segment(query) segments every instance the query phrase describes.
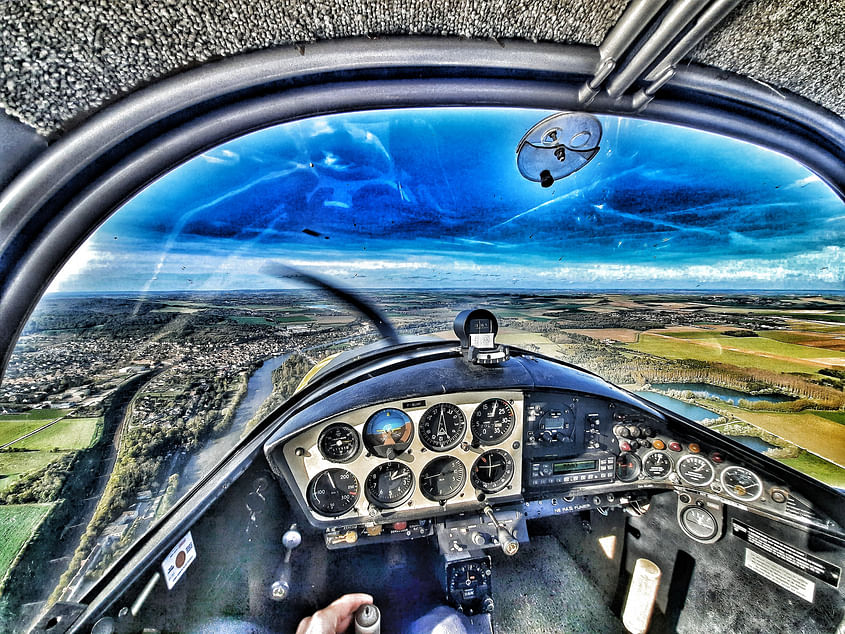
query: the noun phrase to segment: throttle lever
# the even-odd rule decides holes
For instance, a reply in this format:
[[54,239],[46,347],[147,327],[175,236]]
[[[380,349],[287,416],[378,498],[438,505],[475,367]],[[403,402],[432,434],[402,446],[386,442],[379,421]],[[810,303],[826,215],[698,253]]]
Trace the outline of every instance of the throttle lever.
[[504,524],[497,519],[493,513],[492,507],[488,505],[483,508],[483,512],[491,521],[496,528],[497,532],[497,539],[503,552],[509,556],[515,555],[519,549],[519,542],[505,526]]
[[282,601],[289,595],[290,591],[291,569],[292,569],[291,558],[293,550],[299,546],[302,541],[302,537],[297,529],[297,525],[293,524],[288,531],[285,532],[282,538],[282,543],[285,549],[285,554],[283,560],[274,573],[274,580],[271,586],[271,598],[276,601]]

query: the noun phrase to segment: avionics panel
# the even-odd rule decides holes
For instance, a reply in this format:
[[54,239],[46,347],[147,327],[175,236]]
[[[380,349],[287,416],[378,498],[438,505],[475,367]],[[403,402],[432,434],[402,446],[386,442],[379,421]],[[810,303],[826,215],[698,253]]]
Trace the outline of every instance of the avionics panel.
[[613,404],[598,398],[571,393],[537,392],[526,394],[525,402],[525,440],[526,484],[531,487],[572,486],[583,483],[613,482],[615,455],[613,451],[611,429]]

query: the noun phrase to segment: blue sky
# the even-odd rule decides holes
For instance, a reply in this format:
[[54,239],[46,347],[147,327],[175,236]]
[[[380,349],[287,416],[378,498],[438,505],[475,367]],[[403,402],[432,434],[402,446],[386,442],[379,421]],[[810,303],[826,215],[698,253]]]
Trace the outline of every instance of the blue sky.
[[52,291],[140,291],[286,288],[290,284],[261,271],[266,261],[284,262],[359,288],[610,289],[754,289],[758,290],[845,289],[845,205],[817,178],[791,159],[732,140],[669,125],[600,116],[604,131],[599,154],[588,166],[545,189],[519,175],[515,149],[526,131],[551,112],[507,109],[428,109],[334,115],[281,125],[236,139],[196,157],[155,182],[118,210],[82,247],[51,286]]

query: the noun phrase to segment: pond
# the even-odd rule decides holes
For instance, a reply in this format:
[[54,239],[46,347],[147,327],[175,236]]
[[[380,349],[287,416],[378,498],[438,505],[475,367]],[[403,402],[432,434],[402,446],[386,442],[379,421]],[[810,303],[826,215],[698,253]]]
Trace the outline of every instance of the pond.
[[760,438],[752,436],[725,436],[756,451],[762,453],[769,449],[776,448],[776,446],[766,442]]
[[719,418],[719,414],[709,410],[660,393],[642,390],[633,392],[637,395],[687,418],[699,422],[706,420],[713,420]]
[[699,398],[715,398],[737,406],[741,400],[752,402],[764,401],[777,403],[793,401],[794,397],[776,394],[753,395],[745,392],[703,383],[656,383],[651,386],[657,389],[668,391],[672,390],[685,392],[689,391]]

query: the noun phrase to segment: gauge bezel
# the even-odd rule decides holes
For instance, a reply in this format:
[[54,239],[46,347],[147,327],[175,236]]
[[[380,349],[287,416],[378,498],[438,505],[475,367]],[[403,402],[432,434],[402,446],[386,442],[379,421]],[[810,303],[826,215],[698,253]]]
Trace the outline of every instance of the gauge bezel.
[[[475,459],[471,467],[469,476],[471,484],[473,488],[486,494],[492,494],[501,491],[507,487],[512,481],[516,472],[514,460],[508,452],[500,448],[494,448],[484,452]],[[498,454],[504,456],[507,465],[510,472],[506,480],[501,478],[493,483],[486,483],[476,479],[475,474],[476,466],[483,457],[491,454]]]
[[[675,470],[681,480],[686,484],[690,486],[701,487],[709,486],[714,480],[716,476],[716,470],[711,462],[701,454],[687,454],[679,458],[675,466]],[[685,462],[692,459],[699,459],[703,461],[707,464],[710,470],[710,476],[707,481],[699,483],[692,482],[686,479],[682,473],[681,469],[681,465]]]
[[[422,445],[428,449],[435,452],[444,452],[454,448],[463,441],[467,433],[468,425],[466,416],[463,411],[459,406],[449,402],[436,403],[430,407],[422,414],[417,425],[418,429],[418,436]],[[450,407],[460,416],[461,424],[461,430],[453,441],[445,445],[441,446],[431,442],[423,431],[423,424],[429,413],[439,409],[442,411],[445,407]]]
[[[632,452],[622,452],[614,459],[614,468],[613,473],[615,478],[621,482],[628,483],[633,482],[640,478],[643,472],[642,461],[636,453]],[[618,475],[617,470],[618,461],[623,455],[627,455],[631,457],[638,467],[635,475],[629,479],[623,479]]]
[[[754,472],[744,467],[737,465],[730,465],[722,470],[720,477],[720,481],[723,491],[727,492],[732,497],[737,500],[744,502],[751,502],[757,500],[762,495],[764,488],[761,478]],[[739,470],[751,475],[758,485],[758,492],[753,497],[741,496],[737,495],[734,491],[734,487],[730,486],[725,483],[725,478],[726,474],[734,470]]]
[[[408,465],[403,462],[393,460],[380,463],[370,470],[365,479],[364,484],[364,493],[366,498],[372,505],[382,509],[393,509],[402,505],[412,497],[416,487],[416,481],[413,471]],[[401,469],[405,470],[410,477],[410,486],[400,499],[385,501],[370,493],[369,486],[370,480],[377,471],[382,470],[395,464]]]
[[[393,460],[411,447],[415,437],[415,426],[413,421],[407,412],[397,407],[381,407],[368,416],[363,426],[361,434],[364,446],[371,455],[389,460]],[[389,410],[401,413],[405,420],[404,426],[408,426],[410,430],[410,434],[407,441],[393,445],[373,445],[368,438],[368,428],[375,417],[385,411]],[[384,447],[389,447],[385,451]]]
[[[511,436],[516,426],[516,410],[511,402],[507,399],[500,397],[492,397],[484,400],[476,406],[470,418],[469,429],[472,439],[482,446],[492,446],[499,445]],[[511,418],[511,423],[506,431],[500,436],[493,440],[483,439],[475,432],[476,417],[481,412],[484,405],[492,401],[499,401],[504,403],[510,412]]]
[[[668,452],[661,450],[653,450],[645,454],[641,460],[641,471],[644,476],[650,479],[655,480],[667,479],[675,469],[675,462],[669,454]],[[669,470],[664,476],[654,476],[649,473],[646,468],[646,463],[651,456],[656,454],[661,454],[665,456],[669,462]]]
[[[323,458],[330,462],[338,464],[345,464],[353,461],[360,455],[363,442],[361,437],[352,425],[344,422],[336,422],[328,425],[322,429],[318,438],[317,445],[319,451]],[[348,428],[352,433],[355,439],[355,448],[351,455],[344,459],[339,459],[333,458],[326,454],[323,448],[323,442],[327,434],[332,430],[338,428]]]
[[[713,513],[702,506],[696,505],[689,505],[682,510],[679,515],[680,524],[685,533],[693,539],[700,542],[707,543],[713,541],[719,533],[719,522]],[[688,526],[686,516],[692,510],[703,512],[713,520],[713,528],[712,533],[705,537],[694,533]]]
[[[338,517],[347,513],[353,509],[360,498],[361,486],[356,476],[350,471],[346,469],[338,467],[331,468],[322,470],[318,473],[309,481],[306,494],[306,498],[308,505],[314,512],[326,517]],[[346,473],[350,475],[355,483],[356,493],[353,497],[351,505],[340,512],[335,512],[325,511],[317,508],[313,502],[314,488],[318,480],[326,473],[332,471]]]
[[[424,497],[432,501],[439,502],[444,502],[460,494],[467,482],[467,471],[465,465],[458,457],[449,455],[444,455],[435,457],[424,466],[420,472],[419,479],[419,488]],[[435,495],[429,494],[423,482],[427,475],[427,471],[437,462],[445,462],[456,463],[460,467],[461,477],[461,482],[453,492],[448,495]]]

